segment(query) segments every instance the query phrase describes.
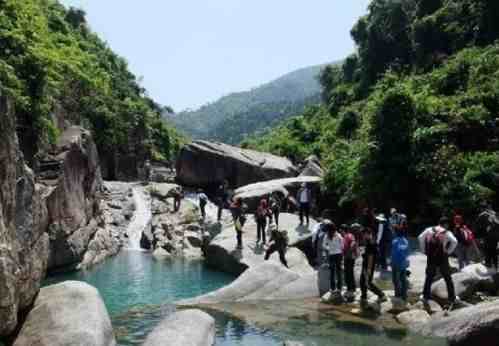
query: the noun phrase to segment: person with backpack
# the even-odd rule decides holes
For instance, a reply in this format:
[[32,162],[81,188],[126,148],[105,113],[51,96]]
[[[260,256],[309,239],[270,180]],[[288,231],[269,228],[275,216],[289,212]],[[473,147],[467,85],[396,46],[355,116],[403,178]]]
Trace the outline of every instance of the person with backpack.
[[495,269],[497,272],[498,266],[498,256],[497,249],[499,238],[499,215],[494,211],[489,203],[483,202],[480,207],[481,211],[474,225],[475,230],[483,240],[483,247],[485,258],[485,265],[489,268]]
[[355,283],[354,271],[356,258],[358,257],[359,253],[358,243],[356,238],[357,234],[356,233],[359,229],[355,224],[350,227],[344,224],[345,233],[343,239],[343,251],[345,279],[347,290],[345,294],[345,299],[349,302],[353,301],[355,297],[356,286]]
[[309,223],[309,217],[310,209],[312,201],[312,194],[310,189],[307,185],[306,183],[302,183],[301,187],[298,192],[297,195],[296,200],[298,204],[299,210],[300,222],[300,226],[303,225],[304,219],[305,217],[307,225],[308,227]]
[[244,214],[246,209],[241,197],[235,197],[234,201],[230,205],[230,209],[233,219],[235,229],[236,233],[237,247],[238,250],[242,250],[243,246],[242,238],[243,228],[246,221],[246,218]]
[[449,229],[450,223],[448,218],[444,216],[440,218],[438,226],[429,227],[418,236],[418,239],[420,247],[427,257],[426,275],[423,293],[423,301],[426,302],[431,299],[431,287],[435,276],[438,270],[446,283],[448,295],[448,300],[451,307],[457,299],[455,294],[455,290],[450,270],[449,257],[454,251],[458,244],[457,240]]
[[266,244],[266,234],[267,218],[271,217],[272,214],[265,199],[262,199],[255,213],[255,219],[257,226],[257,245],[262,239],[262,245]]
[[367,291],[369,290],[378,296],[378,304],[387,301],[386,295],[384,293],[380,288],[375,285],[373,281],[378,253],[378,248],[374,231],[372,228],[367,227],[362,229],[362,240],[364,248],[362,258],[362,270],[360,279],[361,297],[361,307],[367,307]]
[[205,208],[208,202],[208,197],[204,192],[202,189],[198,189],[198,193],[199,205],[202,218],[203,222],[205,220],[206,216],[206,212]]
[[338,231],[335,224],[332,222],[327,225],[327,233],[323,240],[323,249],[328,253],[330,272],[330,288],[331,292],[340,296],[343,284],[342,277],[343,279],[342,271],[343,249],[343,238]]
[[287,231],[279,230],[277,226],[273,224],[269,225],[270,235],[270,247],[266,250],[264,258],[266,262],[274,252],[278,250],[280,261],[286,268],[289,268],[288,264],[285,257],[285,253],[288,245],[288,241]]
[[456,250],[456,254],[458,259],[459,269],[462,270],[466,266],[470,265],[470,259],[471,253],[475,240],[474,234],[470,228],[464,223],[464,219],[460,214],[456,214],[453,219],[453,231],[454,235],[458,242]]
[[323,240],[327,233],[328,225],[332,223],[329,219],[324,219],[316,224],[312,232],[312,249],[314,256],[315,261],[315,265],[318,267],[324,263],[328,261],[327,255],[324,257],[324,251],[323,246],[324,242]]
[[409,243],[405,233],[400,227],[396,232],[396,233],[391,245],[391,256],[392,278],[395,293],[395,297],[401,299],[403,303],[403,308],[407,307],[407,293],[408,289],[407,272],[409,265],[408,257],[409,255]]
[[272,212],[273,218],[275,223],[278,228],[279,225],[279,218],[281,207],[282,202],[277,193],[274,193],[269,196],[269,205]]

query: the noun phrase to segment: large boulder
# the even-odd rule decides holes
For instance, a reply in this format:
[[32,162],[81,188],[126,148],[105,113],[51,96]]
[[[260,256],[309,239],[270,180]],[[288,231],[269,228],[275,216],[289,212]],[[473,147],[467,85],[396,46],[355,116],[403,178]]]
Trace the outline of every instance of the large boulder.
[[14,342],[13,346],[65,346],[69,345],[102,346],[112,346],[116,344],[110,319],[103,302],[97,290],[93,287],[83,282],[69,281],[42,288],[34,303],[33,307]]
[[[248,215],[246,223],[243,228],[243,250],[236,250],[237,241],[233,223],[229,221],[222,223],[222,230],[210,243],[207,247],[205,256],[207,264],[216,269],[233,274],[238,275],[250,267],[261,264],[264,260],[264,249],[256,244],[257,233],[256,228],[256,223],[253,216]],[[289,265],[294,271],[302,273],[308,273],[312,270],[306,256],[294,246],[305,238],[310,238],[311,230],[316,222],[311,219],[311,223],[309,227],[299,225],[299,217],[293,214],[281,213],[279,224],[280,229],[287,231],[291,248],[288,249],[286,256]],[[271,256],[270,260],[278,263],[279,261],[277,252]]]
[[[495,294],[499,288],[499,274],[489,269],[482,264],[474,264],[464,268],[461,272],[456,273],[451,276],[454,283],[456,295],[465,300],[471,298],[474,293],[478,291],[483,291],[493,293]],[[441,279],[432,284],[432,296],[439,301],[446,301],[448,298],[446,285],[444,280]]]
[[102,183],[96,146],[89,132],[79,127],[71,127],[63,132],[54,150],[43,158],[40,165],[40,176],[45,184],[51,187],[52,191],[47,198],[47,203],[50,224],[49,228],[50,244],[49,271],[65,267],[74,267],[82,260],[89,242],[97,230],[97,223],[91,221],[99,215],[99,198],[98,193],[101,189]]
[[272,180],[250,184],[239,188],[235,192],[235,196],[242,198],[244,202],[248,207],[250,211],[255,211],[260,200],[269,196],[270,194],[275,193],[279,194],[281,198],[287,198],[289,195],[294,196],[302,183],[306,183],[313,187],[318,187],[322,179],[320,177],[310,176],[300,176],[300,177],[280,179]]
[[182,149],[179,155],[176,163],[177,181],[183,185],[196,186],[214,186],[226,180],[228,180],[232,186],[238,187],[261,181],[291,177],[295,177],[298,173],[296,169],[288,159],[265,153],[238,148],[221,143],[216,143],[204,141],[194,141]]
[[179,345],[186,346],[210,346],[214,345],[215,339],[215,320],[209,315],[199,310],[183,310],[175,313],[163,320],[147,337],[144,346],[175,346]]
[[499,300],[493,302],[480,304],[470,307],[454,311],[447,317],[440,315],[430,320],[422,329],[422,333],[426,335],[446,338],[451,346],[479,345],[497,345],[497,336],[499,332]]
[[401,313],[396,316],[397,321],[407,327],[414,332],[421,332],[425,324],[430,320],[430,316],[428,312],[424,310],[418,309],[407,311]]
[[13,332],[18,322],[18,315],[30,306],[39,289],[41,281],[45,276],[47,266],[48,250],[48,236],[45,232],[47,224],[47,211],[44,199],[47,192],[43,187],[35,183],[34,175],[26,165],[20,149],[16,129],[16,118],[10,102],[4,97],[0,95],[0,233],[0,336],[4,336]]
[[323,177],[324,173],[324,171],[321,166],[320,161],[317,156],[313,155],[311,155],[306,159],[304,163],[304,167],[299,175],[302,176]]

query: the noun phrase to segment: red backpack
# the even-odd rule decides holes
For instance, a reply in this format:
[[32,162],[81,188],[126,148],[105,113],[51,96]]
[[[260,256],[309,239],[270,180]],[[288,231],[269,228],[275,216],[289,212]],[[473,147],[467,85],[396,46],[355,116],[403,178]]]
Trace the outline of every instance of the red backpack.
[[463,243],[466,246],[472,245],[472,244],[475,239],[473,231],[466,226],[465,225],[461,228]]
[[444,261],[447,256],[444,250],[444,239],[447,231],[438,232],[434,227],[432,233],[427,236],[425,241],[426,241],[425,248],[426,246],[426,254],[429,260],[434,263],[440,263]]

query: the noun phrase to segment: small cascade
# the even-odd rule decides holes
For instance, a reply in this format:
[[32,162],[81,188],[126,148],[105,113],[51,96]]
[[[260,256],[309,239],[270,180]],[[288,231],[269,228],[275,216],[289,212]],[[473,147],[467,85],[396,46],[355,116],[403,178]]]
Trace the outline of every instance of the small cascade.
[[151,213],[150,201],[146,198],[144,190],[142,187],[133,187],[133,197],[136,208],[134,214],[133,218],[128,227],[128,234],[129,238],[128,249],[133,250],[141,250],[140,241],[141,241],[142,233],[146,228],[151,226],[152,212]]

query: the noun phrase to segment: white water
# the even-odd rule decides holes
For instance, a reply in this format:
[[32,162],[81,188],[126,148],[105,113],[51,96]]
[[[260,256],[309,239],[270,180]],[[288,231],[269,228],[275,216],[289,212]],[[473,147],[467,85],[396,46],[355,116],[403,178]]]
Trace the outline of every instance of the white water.
[[128,249],[133,250],[141,250],[140,243],[142,233],[147,227],[151,227],[151,223],[152,215],[151,210],[150,203],[149,199],[145,196],[144,188],[140,187],[133,187],[133,197],[136,208],[134,214],[133,218],[128,227],[128,234],[129,238]]

